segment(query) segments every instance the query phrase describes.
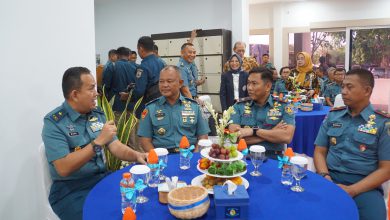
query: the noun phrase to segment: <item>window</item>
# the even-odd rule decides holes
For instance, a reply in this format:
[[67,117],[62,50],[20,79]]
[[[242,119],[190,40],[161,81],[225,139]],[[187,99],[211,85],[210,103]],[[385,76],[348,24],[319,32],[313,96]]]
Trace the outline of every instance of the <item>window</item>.
[[265,54],[269,54],[269,35],[250,35],[249,38],[249,49],[250,56],[255,57],[258,63],[261,64],[262,62],[262,55]]
[[390,28],[374,28],[372,29],[351,29],[351,39],[350,64],[350,68],[364,68],[370,70],[373,74],[375,78],[390,78]]
[[304,51],[309,53],[312,57],[312,61],[314,65],[319,66],[321,62],[319,60],[323,61],[324,65],[328,66],[345,67],[345,54],[346,36],[345,31],[331,31],[327,32],[319,31],[312,31],[314,32],[300,33],[289,33],[289,66],[295,66],[296,64],[295,57],[298,52]]

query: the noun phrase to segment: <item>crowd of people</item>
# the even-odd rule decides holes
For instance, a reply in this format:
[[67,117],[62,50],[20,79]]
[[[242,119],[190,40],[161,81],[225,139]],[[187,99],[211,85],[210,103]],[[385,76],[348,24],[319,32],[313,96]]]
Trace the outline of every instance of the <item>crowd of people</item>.
[[[166,65],[158,55],[158,49],[151,38],[146,36],[139,38],[137,46],[138,56],[143,60],[139,65],[135,63],[137,54],[124,46],[109,52],[109,60],[103,70],[103,84],[105,93],[109,99],[115,97],[113,110],[122,112],[132,90],[132,98],[127,110],[132,110],[136,100],[141,96],[144,100],[137,113],[139,124],[135,130],[140,145],[145,153],[136,151],[119,141],[116,136],[117,129],[114,121],[106,121],[104,114],[96,104],[97,92],[94,78],[89,70],[83,67],[71,67],[65,71],[62,81],[62,87],[65,100],[62,105],[52,111],[45,117],[42,134],[53,183],[50,193],[49,201],[56,214],[62,219],[82,219],[82,205],[88,193],[107,173],[104,164],[104,155],[101,149],[106,148],[121,160],[144,163],[148,150],[162,146],[172,153],[178,152],[179,143],[182,136],[187,136],[190,143],[196,146],[198,140],[208,138],[210,127],[201,107],[203,103],[198,99],[197,86],[204,84],[207,78],[198,76],[198,70],[195,63],[196,49],[191,42],[196,35],[194,30],[190,40],[181,47],[181,57],[177,65]],[[283,145],[291,142],[295,129],[295,115],[293,110],[284,99],[274,97],[299,90],[308,97],[324,96],[328,105],[332,106],[336,95],[342,93],[345,106],[332,109],[324,121],[315,142],[316,147],[314,158],[315,166],[318,174],[340,186],[344,190],[355,200],[361,219],[386,219],[386,212],[381,184],[390,179],[390,114],[374,110],[369,101],[374,85],[373,75],[368,70],[358,69],[349,71],[339,68],[314,68],[309,54],[301,52],[296,55],[296,68],[282,67],[279,72],[269,60],[269,54],[262,55],[262,63],[258,64],[252,57],[245,57],[245,43],[239,41],[234,45],[233,54],[224,66],[225,72],[221,75],[220,92],[221,104],[223,111],[233,105],[234,110],[228,130],[239,133],[239,138],[245,139],[248,145],[261,144],[266,148],[266,156],[275,159],[283,154]]]

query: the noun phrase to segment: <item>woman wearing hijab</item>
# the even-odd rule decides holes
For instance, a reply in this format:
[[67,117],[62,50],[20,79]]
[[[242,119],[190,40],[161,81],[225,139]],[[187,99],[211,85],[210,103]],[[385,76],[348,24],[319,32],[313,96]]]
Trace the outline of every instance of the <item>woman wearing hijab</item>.
[[241,98],[248,97],[247,86],[248,73],[242,70],[242,59],[237,54],[233,54],[228,61],[230,70],[226,72],[221,75],[220,94],[220,98],[222,110],[226,110],[228,108],[233,105]]
[[[310,55],[308,53],[304,52],[299,52],[296,58],[297,64],[296,68],[292,70],[290,76],[294,77],[296,83],[300,89],[304,89],[307,90],[307,96],[310,97],[314,95],[315,94],[319,94],[320,90],[320,85],[317,76],[313,70],[313,66]],[[289,91],[294,90],[294,87],[290,78],[289,81],[286,85]]]

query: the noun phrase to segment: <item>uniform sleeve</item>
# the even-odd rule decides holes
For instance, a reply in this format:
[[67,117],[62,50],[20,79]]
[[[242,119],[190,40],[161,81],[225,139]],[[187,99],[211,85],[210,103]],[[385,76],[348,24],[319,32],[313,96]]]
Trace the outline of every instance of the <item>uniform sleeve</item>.
[[330,98],[330,93],[331,87],[327,86],[325,89],[324,94],[325,99],[326,97]]
[[278,81],[275,83],[275,87],[273,92],[279,94],[281,90],[280,89],[280,81]]
[[107,66],[108,67],[104,69],[103,73],[103,77],[102,82],[106,89],[109,90],[110,90],[113,76],[114,74],[114,65],[115,64],[111,63]]
[[183,81],[183,86],[189,87],[188,78],[187,73],[183,67],[180,67],[181,77]]
[[386,120],[384,128],[380,135],[379,139],[378,148],[378,159],[381,161],[386,160],[390,160],[390,149],[389,145],[390,141],[390,119]]
[[294,111],[291,106],[287,105],[285,105],[284,113],[282,119],[284,122],[290,125],[296,126],[295,125],[295,115]]
[[149,73],[147,69],[148,68],[144,68],[141,64],[136,70],[136,85],[134,91],[136,96],[139,97],[143,96],[145,93],[146,88],[148,81],[148,77]]
[[197,136],[209,134],[210,130],[207,119],[204,116],[203,118],[203,114],[199,106],[197,108],[198,121],[197,125],[197,129],[196,134]]
[[46,156],[49,163],[50,163],[56,160],[64,157],[70,153],[68,142],[66,137],[64,133],[56,126],[55,122],[54,122],[47,118],[44,119],[44,124],[42,132],[42,137],[45,147]]
[[235,104],[233,105],[234,111],[233,115],[232,113],[231,116],[232,124],[236,124],[240,125],[241,123],[241,111],[239,109],[239,105],[237,104]]
[[152,138],[153,136],[153,128],[151,119],[150,115],[151,116],[149,107],[146,107],[143,111],[141,115],[141,118],[137,135],[141,137],[145,137]]
[[328,118],[330,114],[331,113],[329,113],[324,120],[321,126],[317,136],[314,144],[317,146],[329,147],[329,141],[327,133],[328,129],[329,129],[328,124]]

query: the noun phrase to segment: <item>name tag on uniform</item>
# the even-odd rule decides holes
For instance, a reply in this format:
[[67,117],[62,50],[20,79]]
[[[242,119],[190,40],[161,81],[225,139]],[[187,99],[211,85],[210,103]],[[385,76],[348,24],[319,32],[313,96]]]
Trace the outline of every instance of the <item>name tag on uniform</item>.
[[332,127],[335,128],[341,128],[342,126],[342,124],[340,123],[332,123]]
[[102,130],[102,129],[104,125],[103,123],[99,122],[95,122],[91,124],[90,129],[91,127],[92,132],[96,132]]
[[69,132],[69,134],[68,132],[69,136],[78,136],[80,134],[77,132]]
[[195,112],[193,111],[182,111],[182,116],[195,116]]

